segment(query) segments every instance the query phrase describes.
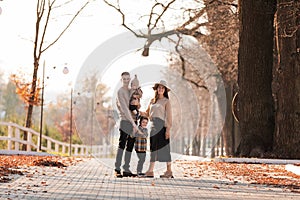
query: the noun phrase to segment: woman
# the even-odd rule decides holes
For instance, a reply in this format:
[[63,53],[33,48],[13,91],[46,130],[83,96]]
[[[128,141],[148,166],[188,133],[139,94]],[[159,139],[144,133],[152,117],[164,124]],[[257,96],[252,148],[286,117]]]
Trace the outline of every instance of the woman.
[[146,177],[154,177],[154,173],[153,173],[155,162],[156,161],[162,162],[166,162],[167,166],[167,170],[164,174],[159,177],[164,178],[173,178],[171,166],[170,141],[170,131],[172,124],[172,115],[171,106],[168,94],[170,90],[164,80],[159,81],[161,82],[155,84],[153,88],[155,91],[155,95],[153,99],[151,99],[150,103],[145,113],[149,118],[151,120],[152,124],[150,135],[150,152],[151,150],[150,159],[150,163],[148,171],[145,174]]

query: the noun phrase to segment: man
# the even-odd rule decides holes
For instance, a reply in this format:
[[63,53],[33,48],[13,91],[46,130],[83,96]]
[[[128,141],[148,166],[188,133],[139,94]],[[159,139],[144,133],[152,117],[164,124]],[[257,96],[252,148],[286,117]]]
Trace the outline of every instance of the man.
[[117,97],[117,107],[119,111],[120,117],[121,118],[119,130],[120,132],[119,143],[116,157],[115,166],[115,175],[118,177],[122,177],[121,170],[121,165],[123,154],[125,148],[126,146],[125,156],[124,160],[125,162],[123,166],[123,176],[134,176],[130,170],[130,161],[133,148],[135,142],[135,138],[130,136],[132,132],[137,130],[137,125],[136,125],[129,109],[130,92],[129,85],[131,79],[130,77],[130,73],[128,72],[123,72],[121,75],[122,87],[118,90]]

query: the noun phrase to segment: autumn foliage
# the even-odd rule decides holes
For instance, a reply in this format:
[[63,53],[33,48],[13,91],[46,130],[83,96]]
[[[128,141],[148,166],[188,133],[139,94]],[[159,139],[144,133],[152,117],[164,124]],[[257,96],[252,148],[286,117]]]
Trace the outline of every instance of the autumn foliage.
[[58,167],[60,168],[65,167],[72,165],[73,165],[77,162],[81,160],[80,159],[76,159],[72,157],[49,156],[36,156],[14,155],[1,155],[0,158],[0,183],[3,182],[7,182],[11,181],[11,179],[8,175],[15,174],[24,175],[22,168],[27,167],[37,166]]
[[[32,83],[30,82],[28,82],[22,78],[17,76],[16,74],[12,74],[10,77],[11,81],[15,84],[16,88],[16,92],[19,96],[22,101],[27,104],[30,104],[35,106],[39,106],[41,103],[40,92],[42,88],[43,87],[37,87],[34,93],[34,100],[31,100],[32,92],[32,88],[31,90]],[[41,81],[38,81],[38,86],[40,82]]]
[[233,184],[244,183],[248,184],[271,185],[276,187],[280,187],[292,190],[294,192],[300,192],[300,176],[286,170],[285,165],[273,164],[260,164],[238,163],[212,162],[188,161],[176,161],[177,166],[182,169],[185,177],[202,178],[212,178],[226,180],[228,181],[228,184]]

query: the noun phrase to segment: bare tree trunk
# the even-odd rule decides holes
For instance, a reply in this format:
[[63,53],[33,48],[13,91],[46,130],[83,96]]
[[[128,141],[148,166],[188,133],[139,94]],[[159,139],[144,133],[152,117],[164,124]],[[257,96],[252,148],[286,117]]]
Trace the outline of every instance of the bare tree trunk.
[[[51,13],[52,13],[54,8],[58,8],[53,5],[57,2],[55,0],[49,1],[41,0],[37,0],[36,15],[37,16],[35,24],[35,30],[33,50],[33,55],[34,67],[31,86],[30,96],[28,104],[28,108],[27,112],[25,125],[27,128],[31,128],[32,122],[32,117],[33,109],[34,105],[37,105],[39,101],[37,89],[37,75],[39,66],[39,62],[43,53],[58,41],[65,32],[70,26],[79,14],[89,3],[87,0],[80,9],[74,15],[69,22],[57,37],[56,39],[55,39],[45,47],[44,41],[47,30],[47,28],[50,18]],[[24,132],[23,140],[27,140],[27,132]],[[24,150],[26,149],[26,145],[23,145],[22,149]],[[45,21],[41,20],[45,17]]]
[[234,139],[232,134],[231,134],[234,128],[232,123],[233,119],[231,110],[232,94],[232,87],[229,86],[225,88],[226,94],[226,113],[224,125],[222,132],[223,141],[225,146],[225,151],[227,156],[233,155],[234,151],[234,142],[233,144]]
[[[201,139],[201,129],[200,127],[197,131],[197,132],[193,139],[192,144],[192,155],[194,156],[198,156],[200,155]],[[201,120],[198,122],[201,123]]]
[[[212,59],[216,64],[222,75],[223,80],[225,84],[226,100],[227,100],[226,109],[226,114],[225,118],[224,127],[222,131],[222,136],[224,140],[225,149],[227,155],[233,155],[233,142],[234,138],[232,136],[232,121],[231,106],[230,102],[232,101],[231,89],[231,85],[236,83],[236,77],[234,71],[236,70],[232,70],[228,73],[228,69],[236,69],[237,65],[237,46],[234,45],[238,43],[238,38],[236,37],[238,32],[237,26],[233,25],[236,19],[232,13],[230,4],[235,2],[230,0],[228,1],[218,1],[204,0],[207,10],[208,21],[211,25],[209,27],[210,32],[210,36],[203,41],[208,44],[204,47],[212,58]],[[233,31],[220,40],[220,35],[225,35],[221,33],[230,31],[228,30]],[[219,103],[223,99],[218,99]]]
[[277,18],[276,27],[277,25],[276,34],[277,32],[276,38],[277,62],[275,65],[274,74],[275,78],[274,85],[274,93],[276,105],[276,114],[275,116],[276,122],[274,138],[274,148],[276,156],[286,158],[291,158],[300,159],[300,153],[300,96],[300,56],[299,52],[300,46],[300,29],[298,28],[300,24],[299,15],[300,17],[300,2],[296,3],[295,1],[279,0],[278,3]]
[[272,79],[273,57],[273,45],[274,31],[273,24],[276,5],[276,1],[272,0],[249,0],[247,1],[241,1],[241,17],[240,38],[238,75],[239,95],[238,101],[241,137],[241,141],[238,148],[237,153],[240,156],[253,157],[263,157],[265,152],[272,150],[272,146],[274,127],[274,106],[271,87]]
[[[34,102],[36,101],[35,96],[36,98],[37,79],[37,75],[39,63],[39,61],[36,57],[34,60],[34,69],[32,81],[31,90],[30,94],[31,94],[29,101],[29,103],[27,111],[25,127],[30,128],[31,128],[32,122],[32,117]],[[24,131],[23,140],[27,141],[27,133],[28,132]],[[26,150],[26,146],[25,143],[22,147],[22,150],[24,151]]]

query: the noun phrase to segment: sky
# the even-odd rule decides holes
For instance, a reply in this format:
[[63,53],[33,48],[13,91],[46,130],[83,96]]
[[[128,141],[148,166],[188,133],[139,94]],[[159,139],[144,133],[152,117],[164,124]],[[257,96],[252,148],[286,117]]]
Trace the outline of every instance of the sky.
[[[46,51],[40,62],[39,77],[42,78],[42,66],[45,62],[45,101],[54,101],[58,93],[70,91],[70,88],[74,85],[79,72],[83,64],[93,51],[104,42],[127,31],[121,24],[121,18],[119,14],[100,0],[90,3],[75,21],[68,30],[56,44]],[[33,68],[33,40],[35,28],[35,15],[36,1],[5,0],[0,2],[2,11],[0,15],[0,69],[5,75],[6,80],[10,74],[25,73],[30,81]],[[137,65],[163,62],[165,58],[157,54],[159,58],[155,57],[153,62],[153,57],[146,59],[142,59],[139,53],[133,52],[133,53],[117,58],[110,64],[117,76],[112,77],[106,73],[104,79],[109,84],[115,84],[119,79],[120,70],[133,70]],[[83,4],[79,3],[76,7],[69,9],[67,13],[60,11],[53,17],[51,23],[46,42],[50,42],[55,37],[68,21],[65,17],[73,13]],[[64,67],[68,67],[70,73],[66,74],[62,73]],[[122,65],[126,68],[113,67],[114,63],[119,66]],[[75,1],[79,2],[85,1]]]
[[[124,52],[118,51],[119,55],[114,55],[109,62],[104,63],[111,69],[107,71],[107,66],[100,66],[101,59],[94,61],[103,69],[102,80],[112,88],[111,94],[119,82],[119,74],[123,71],[133,71],[142,66],[153,64],[158,65],[166,66],[166,52],[159,50],[151,50],[150,56],[145,58],[141,56],[141,51],[135,52],[131,49],[122,48],[129,46],[125,43],[132,42],[138,44],[133,48],[143,48],[144,42],[140,42],[126,29],[121,25],[122,21],[121,15],[115,10],[107,5],[101,0],[95,0],[88,5],[58,42],[44,53],[40,61],[39,77],[42,78],[42,66],[45,62],[45,102],[55,100],[57,94],[66,93],[73,87],[85,64],[89,63],[90,55],[97,49],[101,48],[103,44],[109,42],[114,43],[113,38],[117,40],[127,34],[133,36],[127,41],[121,41],[119,45],[105,47],[108,48],[123,49]],[[0,2],[0,6],[2,11],[0,15],[0,71],[4,72],[7,80],[10,74],[17,74],[26,72],[27,78],[30,82],[33,70],[33,40],[35,28],[36,14],[36,1],[5,0]],[[52,42],[70,20],[68,20],[83,4],[84,0],[75,0],[75,5],[55,10],[51,19],[45,42]],[[132,27],[138,29],[142,29],[146,27],[145,21],[141,23],[139,16],[150,12],[153,1],[149,1],[132,0],[130,1],[120,1],[126,3],[121,5],[126,12],[126,22]],[[157,73],[152,75],[153,82],[149,81],[149,84],[160,79]],[[64,66],[70,70],[68,74],[62,73]],[[151,86],[144,89],[149,91],[149,95],[152,94]],[[106,51],[97,57],[106,56]],[[143,20],[148,20],[144,16]],[[171,23],[172,19],[167,22]]]
[[[101,0],[97,0],[90,3],[56,44],[46,51],[40,61],[39,77],[42,78],[42,67],[45,62],[45,88],[44,101],[46,106],[51,102],[55,101],[57,96],[63,93],[70,94],[71,89],[76,85],[80,76],[90,68],[95,72],[101,81],[109,86],[111,90],[107,93],[113,97],[120,86],[120,75],[122,71],[127,71],[132,72],[132,76],[137,73],[143,88],[144,93],[143,98],[147,100],[153,96],[153,83],[165,78],[161,74],[161,70],[167,67],[166,57],[169,51],[173,47],[169,47],[170,43],[163,40],[156,44],[152,44],[152,48],[148,57],[141,57],[141,51],[135,51],[136,48],[141,49],[146,42],[138,39],[121,25],[122,21],[119,13],[107,5]],[[2,12],[0,16],[0,70],[4,72],[7,80],[10,74],[26,73],[30,82],[33,69],[33,40],[35,28],[36,14],[36,1],[5,0],[0,2]],[[72,16],[83,4],[84,0],[76,0],[76,5],[69,7],[65,10],[58,10],[54,13],[49,25],[49,31],[46,36],[46,42],[52,42],[69,21],[65,18]],[[123,10],[134,11],[126,13],[127,18],[129,25],[138,29],[142,29],[146,25],[136,20],[134,24],[130,24],[140,13],[147,13],[147,9],[152,8],[146,4],[152,4],[150,1],[131,0],[122,5]],[[65,75],[62,71],[65,66],[69,69],[69,73]],[[148,70],[149,66],[154,70]]]
[[[137,48],[142,48],[145,43],[126,30],[121,24],[121,17],[119,13],[107,5],[101,0],[95,0],[80,15],[57,43],[45,52],[40,62],[39,77],[42,78],[42,67],[45,62],[45,93],[44,98],[45,106],[56,99],[56,96],[62,93],[68,94],[81,77],[89,77],[84,73],[90,70],[100,77],[101,82],[107,84],[111,89],[109,93],[114,101],[116,92],[120,85],[120,75],[122,71],[127,71],[131,72],[132,76],[136,73],[140,79],[140,82],[144,93],[142,99],[142,110],[145,110],[145,106],[149,103],[149,98],[153,97],[153,91],[152,86],[161,79],[163,78],[161,71],[167,67],[166,56],[173,47],[170,43],[163,40],[159,42],[162,45],[152,44],[152,48],[156,47],[156,50],[151,49],[149,57],[141,57],[141,51],[134,50]],[[0,6],[2,11],[0,15],[0,71],[4,71],[7,78],[10,74],[17,74],[26,72],[30,81],[33,68],[33,40],[35,28],[36,1],[12,0],[0,1]],[[77,7],[71,7],[66,10],[61,10],[52,18],[49,27],[48,38],[46,35],[46,42],[52,42],[68,22],[65,17],[74,16],[69,14],[76,12],[81,4],[85,0],[75,0]],[[154,1],[130,0],[132,1],[123,0],[129,8],[134,11],[128,15],[136,18],[137,12],[147,12],[146,8],[152,8],[145,6]],[[188,99],[180,92],[176,90],[181,88],[171,87],[171,91],[178,106],[190,103],[191,94]],[[179,75],[176,84],[179,85],[187,84],[186,91],[194,94],[192,89]],[[133,24],[136,29],[142,29],[144,24],[138,22]],[[180,114],[176,117],[182,119],[187,111],[180,110]],[[190,107],[192,113],[198,113],[198,107]],[[64,66],[69,69],[69,73],[64,75],[63,71]],[[197,97],[192,100],[197,102]],[[82,109],[88,111],[84,106]],[[176,77],[173,73],[172,78]],[[173,17],[168,19],[177,19]],[[173,21],[169,20],[166,23]]]

